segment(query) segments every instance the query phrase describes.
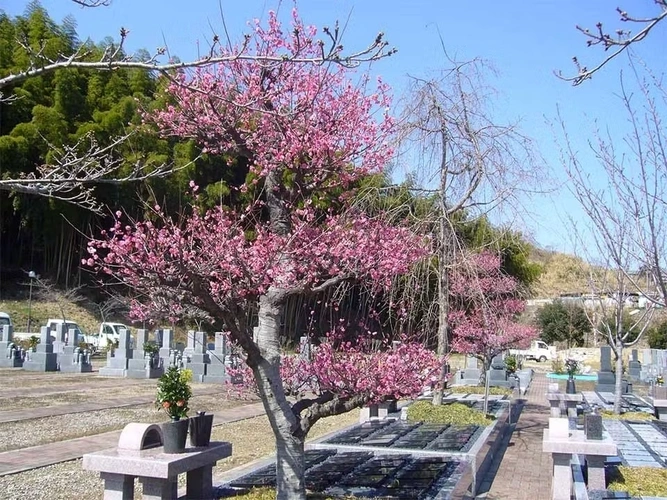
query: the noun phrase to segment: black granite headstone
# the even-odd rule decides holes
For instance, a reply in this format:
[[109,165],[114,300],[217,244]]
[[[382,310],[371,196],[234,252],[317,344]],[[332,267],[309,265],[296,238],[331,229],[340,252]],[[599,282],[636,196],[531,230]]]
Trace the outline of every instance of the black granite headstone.
[[602,416],[600,415],[590,414],[585,416],[584,425],[585,435],[587,440],[602,440]]

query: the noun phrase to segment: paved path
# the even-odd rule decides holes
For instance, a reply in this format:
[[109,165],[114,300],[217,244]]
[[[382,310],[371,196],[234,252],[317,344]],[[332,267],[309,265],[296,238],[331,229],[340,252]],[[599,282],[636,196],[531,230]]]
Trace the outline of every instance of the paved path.
[[[112,431],[106,433],[26,448],[0,453],[0,476],[17,473],[32,469],[79,458],[87,453],[115,447],[118,441],[121,431]],[[264,414],[262,403],[252,403],[217,412],[214,418],[214,426],[258,416]]]
[[535,500],[551,498],[552,460],[550,454],[542,452],[542,440],[543,430],[548,426],[549,408],[546,398],[548,381],[544,373],[536,373],[526,396],[522,411],[512,433],[505,438],[505,451],[495,458],[482,486],[477,498],[485,498],[489,500]]

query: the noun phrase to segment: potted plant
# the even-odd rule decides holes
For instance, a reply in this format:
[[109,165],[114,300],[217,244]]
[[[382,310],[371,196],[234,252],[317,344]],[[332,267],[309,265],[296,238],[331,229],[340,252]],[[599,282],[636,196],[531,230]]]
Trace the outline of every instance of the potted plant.
[[511,354],[511,355],[506,356],[504,360],[505,364],[505,368],[506,370],[509,374],[513,374],[516,372],[517,368],[517,358],[515,355]]
[[159,352],[160,348],[156,342],[152,341],[147,341],[149,342],[144,343],[143,347],[144,351],[144,356],[148,356],[150,361],[150,368],[157,368],[158,364],[156,362],[156,358]]
[[193,395],[189,384],[192,374],[190,370],[182,370],[172,366],[160,377],[158,381],[156,403],[157,408],[165,411],[172,421],[162,425],[164,440],[164,453],[179,453],[184,451],[189,423],[187,418],[189,398]]
[[579,370],[579,363],[576,359],[569,358],[565,360],[565,368],[568,375],[568,378],[566,386],[566,394],[575,394],[576,390],[574,376]]

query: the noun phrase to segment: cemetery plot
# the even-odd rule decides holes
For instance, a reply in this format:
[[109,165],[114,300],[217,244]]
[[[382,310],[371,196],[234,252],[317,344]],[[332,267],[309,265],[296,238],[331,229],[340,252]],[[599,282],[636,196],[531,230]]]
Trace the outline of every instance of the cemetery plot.
[[619,456],[623,464],[634,467],[664,467],[666,463],[664,458],[667,454],[667,440],[651,423],[629,422],[603,419],[604,426],[618,447]]
[[443,452],[459,452],[466,451],[471,447],[482,428],[476,425],[466,426],[451,426],[447,424],[435,424],[416,422],[408,422],[397,420],[376,422],[366,422],[327,440],[323,443],[347,446],[362,446],[383,447],[395,449],[416,449]]
[[[392,499],[430,499],[443,492],[443,488],[453,487],[457,479],[456,472],[459,462],[445,457],[417,457],[410,455],[382,455],[376,456],[367,452],[338,452],[331,450],[307,450],[306,455],[306,485],[309,490],[334,496],[356,496]],[[275,465],[270,465],[230,483],[228,487],[244,489],[275,485]]]

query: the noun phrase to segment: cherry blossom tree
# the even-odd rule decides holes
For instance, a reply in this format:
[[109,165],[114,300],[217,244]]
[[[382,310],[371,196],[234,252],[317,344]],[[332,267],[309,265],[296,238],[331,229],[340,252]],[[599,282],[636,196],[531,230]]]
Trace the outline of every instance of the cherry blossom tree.
[[[115,226],[89,245],[90,257],[84,262],[136,291],[133,313],[139,319],[161,314],[176,317],[195,307],[223,325],[242,348],[275,435],[277,450],[277,499],[305,499],[304,468],[304,441],[311,426],[322,417],[343,413],[366,403],[416,395],[441,367],[436,355],[408,339],[396,348],[369,352],[367,340],[355,341],[333,334],[315,350],[308,364],[281,355],[279,337],[282,316],[289,297],[319,294],[348,281],[375,291],[390,287],[393,279],[429,253],[430,241],[399,225],[389,225],[379,216],[370,217],[348,205],[355,182],[368,173],[380,172],[393,153],[387,144],[394,125],[387,112],[389,99],[387,87],[360,74],[353,83],[350,67],[338,64],[313,65],[292,60],[290,65],[265,65],[256,58],[237,59],[223,65],[197,69],[192,75],[180,74],[168,90],[169,108],[146,116],[167,136],[196,138],[209,154],[221,154],[231,163],[247,164],[248,174],[241,188],[251,200],[244,209],[234,210],[222,206],[203,212],[194,207],[177,217],[169,215],[165,207],[156,206],[150,221],[129,221],[118,211]],[[315,56],[323,50],[315,40],[316,28],[305,26],[294,11],[290,28],[283,27],[274,13],[270,13],[267,27],[255,22],[256,43],[252,52],[269,59],[282,53]],[[254,342],[251,318],[256,313],[259,329]],[[288,395],[305,392],[309,395],[294,401]],[[194,194],[199,187],[191,183]]]
[[498,255],[486,251],[478,254],[470,255],[462,265],[457,266],[457,272],[453,274],[450,284],[453,304],[449,314],[449,321],[453,329],[453,338],[452,347],[458,352],[475,356],[483,363],[485,382],[485,397],[484,412],[488,410],[488,372],[493,358],[511,347],[518,348],[527,347],[533,339],[537,338],[537,332],[534,327],[516,322],[516,318],[525,309],[525,301],[518,296],[518,280],[502,273],[500,269],[501,261]]

